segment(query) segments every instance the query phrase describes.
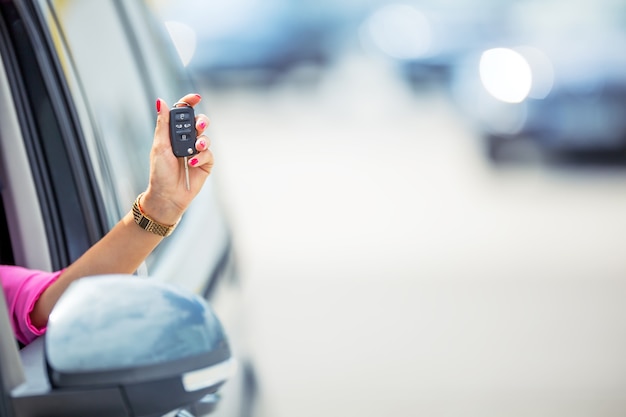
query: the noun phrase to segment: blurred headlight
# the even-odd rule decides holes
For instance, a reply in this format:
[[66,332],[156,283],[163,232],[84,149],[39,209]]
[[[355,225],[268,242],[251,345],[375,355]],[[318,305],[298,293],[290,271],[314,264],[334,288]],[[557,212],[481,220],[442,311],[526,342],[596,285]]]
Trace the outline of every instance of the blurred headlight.
[[480,61],[479,68],[481,81],[484,87],[492,96],[501,101],[509,103],[519,103],[525,100],[528,96],[532,86],[532,73],[530,65],[523,55],[511,49],[503,48],[495,48],[483,52]]

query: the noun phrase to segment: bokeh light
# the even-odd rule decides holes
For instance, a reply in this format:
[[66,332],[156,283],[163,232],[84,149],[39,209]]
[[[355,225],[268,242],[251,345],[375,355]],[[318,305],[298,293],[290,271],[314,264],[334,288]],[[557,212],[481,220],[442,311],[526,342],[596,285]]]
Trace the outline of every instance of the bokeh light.
[[483,52],[480,61],[480,75],[482,84],[489,93],[499,100],[509,103],[519,103],[527,98],[532,86],[532,74],[530,66],[524,57],[518,52],[511,49],[503,48],[495,48]]

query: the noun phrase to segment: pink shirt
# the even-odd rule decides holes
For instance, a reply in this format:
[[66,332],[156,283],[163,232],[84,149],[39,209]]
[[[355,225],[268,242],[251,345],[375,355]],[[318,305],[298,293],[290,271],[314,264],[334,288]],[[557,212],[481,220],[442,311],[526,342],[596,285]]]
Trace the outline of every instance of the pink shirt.
[[52,272],[54,273],[28,269],[21,267],[0,265],[0,282],[4,291],[5,296],[9,311],[10,320],[16,337],[21,343],[28,344],[45,332],[45,328],[37,328],[31,323],[30,314],[33,309],[36,302],[44,290],[58,278],[62,271]]

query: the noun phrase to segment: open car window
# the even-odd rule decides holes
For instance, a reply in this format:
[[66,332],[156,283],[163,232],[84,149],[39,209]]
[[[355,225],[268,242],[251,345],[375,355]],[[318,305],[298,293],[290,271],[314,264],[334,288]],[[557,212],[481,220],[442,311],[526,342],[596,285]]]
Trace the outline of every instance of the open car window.
[[[69,81],[70,92],[76,101],[87,142],[91,161],[105,199],[109,227],[113,226],[128,210],[136,195],[145,189],[149,173],[149,155],[156,116],[155,103],[157,96],[170,101],[188,92],[179,79],[171,76],[167,82],[156,82],[160,79],[167,79],[167,73],[177,73],[166,68],[148,67],[150,55],[158,53],[161,33],[156,27],[153,33],[139,32],[136,27],[131,28],[131,18],[136,19],[148,12],[135,2],[122,3],[114,0],[91,2],[76,0],[41,0],[40,4],[53,39],[54,45],[62,63],[62,68]],[[162,63],[168,60],[160,59],[153,61]]]

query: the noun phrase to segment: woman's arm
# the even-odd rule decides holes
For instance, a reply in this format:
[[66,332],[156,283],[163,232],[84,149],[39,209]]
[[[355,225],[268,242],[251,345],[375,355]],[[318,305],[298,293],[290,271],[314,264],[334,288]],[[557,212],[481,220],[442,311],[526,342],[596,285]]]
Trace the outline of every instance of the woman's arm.
[[[171,149],[169,134],[169,108],[163,100],[157,100],[157,122],[150,158],[150,180],[146,191],[140,197],[139,204],[144,214],[162,225],[173,225],[177,223],[193,199],[199,192],[211,171],[213,164],[213,156],[209,148],[209,140],[203,133],[208,126],[208,118],[204,115],[197,115],[196,122],[198,137],[195,148],[200,152],[188,160],[189,168],[190,190],[186,189],[183,162],[174,156]],[[161,241],[164,237],[145,230],[135,223],[133,213],[129,211],[106,235],[66,269],[41,295],[35,304],[30,316],[33,325],[40,328],[45,327],[52,309],[65,290],[73,281],[86,276],[116,273],[133,273]],[[200,100],[200,96],[191,94],[184,97],[180,100],[194,107]]]

